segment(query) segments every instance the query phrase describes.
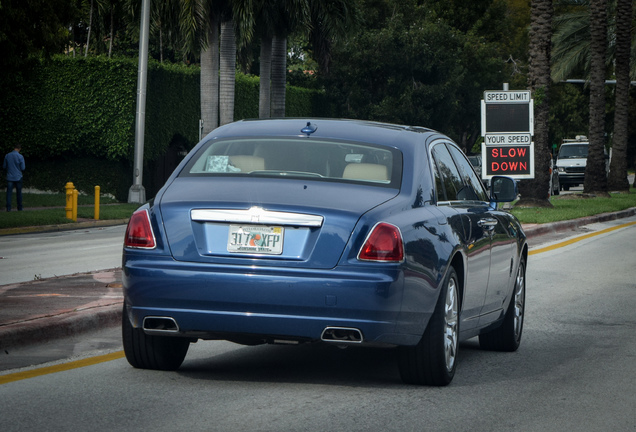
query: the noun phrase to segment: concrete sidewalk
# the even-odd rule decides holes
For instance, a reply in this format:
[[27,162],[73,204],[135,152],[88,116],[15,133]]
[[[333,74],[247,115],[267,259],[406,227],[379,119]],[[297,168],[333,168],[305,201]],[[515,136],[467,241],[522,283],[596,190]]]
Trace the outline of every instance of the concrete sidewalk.
[[[121,269],[111,269],[93,273],[85,273],[38,280],[16,284],[0,285],[0,351],[63,337],[71,336],[105,327],[120,325],[123,300],[123,293],[121,281]],[[524,225],[524,230],[530,241],[534,237],[575,230],[580,227],[594,223],[620,219],[636,215],[636,207],[624,211],[599,215],[570,221],[538,225]]]
[[0,286],[0,352],[19,346],[24,346],[120,324],[123,295],[120,269],[112,269],[93,273],[85,273],[31,281],[23,283]]

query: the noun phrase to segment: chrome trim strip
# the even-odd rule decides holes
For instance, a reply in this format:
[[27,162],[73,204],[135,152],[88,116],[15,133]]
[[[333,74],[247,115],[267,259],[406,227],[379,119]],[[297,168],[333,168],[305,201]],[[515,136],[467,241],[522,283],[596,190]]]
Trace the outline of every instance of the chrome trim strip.
[[285,212],[271,211],[265,210],[260,207],[253,207],[247,210],[217,209],[191,209],[191,221],[209,222],[240,223],[298,226],[309,227],[321,227],[324,219],[323,216],[307,214]]

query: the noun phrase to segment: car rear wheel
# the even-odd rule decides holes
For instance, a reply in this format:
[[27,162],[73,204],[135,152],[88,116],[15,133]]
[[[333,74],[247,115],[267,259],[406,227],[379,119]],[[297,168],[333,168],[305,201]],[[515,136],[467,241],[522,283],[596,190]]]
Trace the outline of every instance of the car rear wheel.
[[435,310],[419,343],[413,347],[400,347],[398,351],[400,372],[402,379],[405,383],[444,386],[451,382],[455,373],[458,348],[459,322],[458,318],[459,298],[457,272],[451,267],[443,284]]
[[517,350],[520,344],[523,327],[524,314],[525,310],[525,271],[526,269],[525,260],[522,256],[517,273],[513,295],[502,325],[494,330],[479,336],[480,347],[488,350],[512,352]]
[[134,328],[131,323],[125,305],[122,315],[122,335],[124,350],[127,360],[133,367],[137,368],[159,370],[175,370],[179,368],[185,357],[189,347],[190,341],[184,338],[165,336],[153,336],[145,334],[142,328]]

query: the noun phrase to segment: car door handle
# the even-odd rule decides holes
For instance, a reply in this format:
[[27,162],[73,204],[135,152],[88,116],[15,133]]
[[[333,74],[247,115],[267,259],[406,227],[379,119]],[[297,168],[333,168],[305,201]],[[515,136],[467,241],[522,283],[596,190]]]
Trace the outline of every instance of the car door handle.
[[489,230],[493,230],[496,226],[498,222],[497,219],[491,218],[487,218],[485,219],[481,219],[478,221],[478,225],[483,228]]

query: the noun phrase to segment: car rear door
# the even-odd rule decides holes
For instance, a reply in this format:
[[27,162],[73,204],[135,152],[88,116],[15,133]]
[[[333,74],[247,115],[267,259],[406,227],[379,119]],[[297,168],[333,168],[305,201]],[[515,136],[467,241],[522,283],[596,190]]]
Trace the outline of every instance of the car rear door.
[[[461,215],[463,223],[463,242],[467,260],[466,279],[461,316],[461,330],[468,330],[477,326],[488,288],[491,256],[491,237],[492,225],[497,223],[490,218],[487,202],[483,202],[485,191],[477,189],[465,181],[466,172],[460,172],[450,152],[456,148],[449,143],[448,147],[445,142],[439,141],[432,146],[431,153],[435,167],[434,172],[436,178],[437,206],[446,206]],[[469,167],[470,172],[476,177],[473,170]]]

